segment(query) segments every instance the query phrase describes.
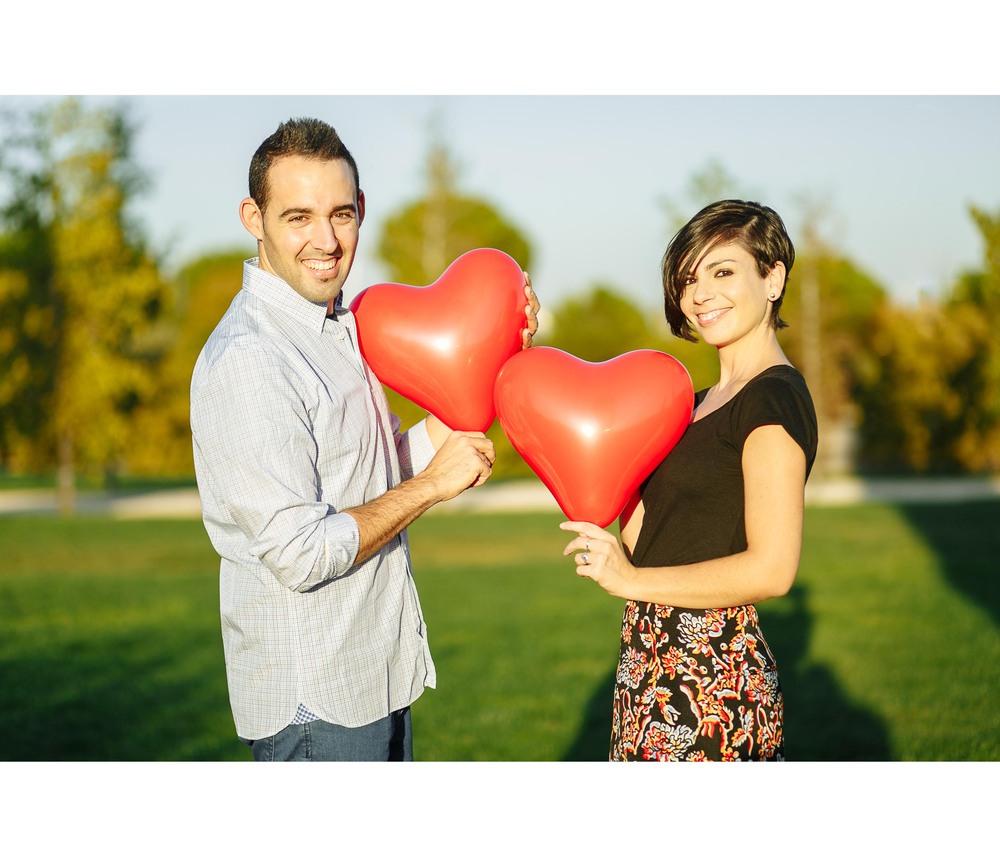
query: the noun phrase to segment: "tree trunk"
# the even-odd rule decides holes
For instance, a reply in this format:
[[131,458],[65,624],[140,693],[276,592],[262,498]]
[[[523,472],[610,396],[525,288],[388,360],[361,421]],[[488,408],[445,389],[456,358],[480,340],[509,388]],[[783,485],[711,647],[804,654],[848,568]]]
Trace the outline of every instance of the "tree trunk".
[[57,489],[57,503],[59,514],[63,517],[71,517],[75,515],[76,507],[75,468],[72,437],[69,432],[60,433],[58,454]]

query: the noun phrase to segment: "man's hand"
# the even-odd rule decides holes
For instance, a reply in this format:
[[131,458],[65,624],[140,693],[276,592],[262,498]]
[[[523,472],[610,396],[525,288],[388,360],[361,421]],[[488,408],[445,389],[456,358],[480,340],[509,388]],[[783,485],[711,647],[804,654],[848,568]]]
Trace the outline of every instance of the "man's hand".
[[527,302],[525,308],[525,313],[528,320],[528,324],[522,334],[523,350],[531,347],[533,337],[538,329],[538,313],[540,309],[540,304],[531,284],[530,276],[526,272],[522,272],[524,276],[525,286],[525,295]]
[[484,483],[492,473],[492,466],[495,461],[495,451],[493,443],[482,432],[468,432],[452,431],[447,436],[420,477],[433,481],[442,499],[451,499],[470,487],[476,487]]

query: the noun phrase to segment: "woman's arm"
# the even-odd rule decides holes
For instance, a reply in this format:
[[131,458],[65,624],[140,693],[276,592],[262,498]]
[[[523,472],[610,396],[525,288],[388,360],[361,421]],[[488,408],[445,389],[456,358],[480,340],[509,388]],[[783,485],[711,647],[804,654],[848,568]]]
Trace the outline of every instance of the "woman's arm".
[[627,503],[619,518],[619,525],[622,545],[627,558],[631,560],[644,517],[644,507],[638,489]]
[[[629,599],[693,609],[710,609],[744,605],[787,594],[796,576],[801,549],[806,461],[802,450],[780,425],[768,425],[754,429],[745,442],[742,459],[747,549],[738,554],[683,566],[648,568],[637,568],[631,564],[614,536],[590,523],[566,522],[560,528],[579,533],[566,547],[564,556],[576,552],[577,574],[592,578],[610,594]],[[623,542],[631,531],[631,520],[623,531]],[[583,564],[582,553],[586,553],[589,564]]]

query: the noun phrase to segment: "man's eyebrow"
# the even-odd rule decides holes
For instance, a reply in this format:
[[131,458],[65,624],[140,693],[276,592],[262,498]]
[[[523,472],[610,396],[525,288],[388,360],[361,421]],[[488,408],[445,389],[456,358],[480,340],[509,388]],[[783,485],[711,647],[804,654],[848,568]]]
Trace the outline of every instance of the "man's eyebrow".
[[[284,218],[300,214],[310,215],[314,213],[314,209],[307,207],[294,207],[282,211],[278,218]],[[357,212],[357,207],[352,203],[337,206],[333,209],[333,213],[337,213],[345,211]]]

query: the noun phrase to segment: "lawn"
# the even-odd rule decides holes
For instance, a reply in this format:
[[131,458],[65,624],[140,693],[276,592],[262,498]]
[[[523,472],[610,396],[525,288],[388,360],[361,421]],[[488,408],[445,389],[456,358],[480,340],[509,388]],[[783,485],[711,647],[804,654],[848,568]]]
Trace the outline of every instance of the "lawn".
[[[760,606],[764,630],[779,662],[785,686],[787,751],[792,760],[1000,760],[1000,579],[994,570],[1000,550],[1000,501],[916,506],[870,505],[808,509],[802,569],[790,596]],[[2,760],[243,760],[249,753],[234,737],[226,692],[218,617],[217,562],[199,521],[130,521],[0,517],[0,728],[7,737],[0,752]],[[438,673],[438,686],[414,704],[415,750],[421,760],[598,760],[606,757],[610,701],[622,605],[576,575],[560,551],[567,540],[556,515],[430,514],[410,528],[416,571]]]

